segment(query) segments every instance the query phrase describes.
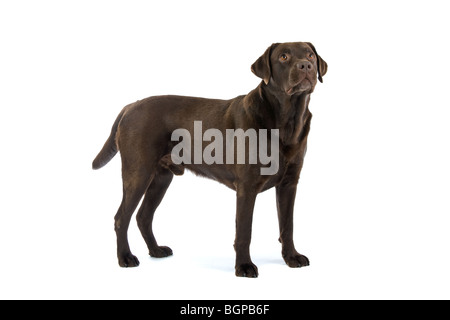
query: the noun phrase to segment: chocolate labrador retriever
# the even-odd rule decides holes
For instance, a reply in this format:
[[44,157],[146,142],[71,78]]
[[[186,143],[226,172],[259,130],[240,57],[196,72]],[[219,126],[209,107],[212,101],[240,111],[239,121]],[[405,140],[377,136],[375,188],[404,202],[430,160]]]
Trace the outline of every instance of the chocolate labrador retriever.
[[[123,198],[115,218],[118,260],[121,267],[137,267],[140,261],[130,252],[127,236],[127,232],[131,217],[142,197],[143,201],[137,215],[138,226],[147,244],[150,256],[159,258],[173,255],[169,247],[158,245],[152,230],[153,216],[174,176],[183,174],[185,168],[195,173],[219,181],[237,192],[236,238],[234,246],[236,253],[236,275],[242,277],[258,277],[258,269],[251,259],[249,249],[251,238],[253,210],[257,194],[275,186],[283,259],[290,268],[309,266],[308,258],[298,253],[293,244],[293,211],[297,186],[305,154],[312,115],[308,108],[310,98],[318,79],[320,83],[327,70],[327,63],[318,55],[314,46],[309,42],[273,43],[251,67],[252,72],[263,80],[258,87],[248,94],[229,100],[221,100],[176,96],[161,96],[151,97],[128,105],[121,111],[112,127],[111,134],[93,163],[93,169],[98,169],[106,165],[120,149],[122,162]],[[243,143],[235,140],[238,132],[243,134]],[[266,157],[271,152],[271,158],[264,157],[264,148]],[[239,155],[239,148],[246,153]],[[260,145],[252,146],[255,141]]]

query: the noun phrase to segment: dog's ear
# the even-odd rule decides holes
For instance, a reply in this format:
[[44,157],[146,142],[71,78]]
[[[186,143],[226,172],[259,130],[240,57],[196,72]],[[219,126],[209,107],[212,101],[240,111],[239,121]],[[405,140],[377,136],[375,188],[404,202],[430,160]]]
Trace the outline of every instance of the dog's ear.
[[309,42],[306,43],[311,47],[311,48],[314,52],[317,58],[318,72],[318,79],[322,84],[323,80],[322,78],[327,72],[328,66],[327,64],[320,56],[317,52],[313,44]]
[[265,84],[268,85],[271,77],[271,66],[270,59],[273,48],[278,44],[272,44],[258,60],[251,66],[251,70],[255,75],[264,80]]

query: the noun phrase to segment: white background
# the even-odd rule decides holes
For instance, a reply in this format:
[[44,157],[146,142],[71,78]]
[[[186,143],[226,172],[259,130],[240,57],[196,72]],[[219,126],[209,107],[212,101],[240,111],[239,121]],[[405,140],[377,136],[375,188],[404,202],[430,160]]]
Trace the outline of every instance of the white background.
[[[449,72],[448,11],[445,1],[283,1],[1,1],[0,6],[0,91],[1,123],[0,298],[151,299],[387,299],[450,298],[450,231]],[[223,186],[188,173],[175,179],[155,217],[155,233],[160,244],[172,247],[175,256],[161,260],[151,259],[133,218],[129,232],[130,246],[142,263],[138,269],[120,269],[117,264],[113,219],[121,199],[120,156],[100,171],[91,171],[91,162],[101,148],[119,111],[126,104],[151,95],[174,94],[227,99],[250,91],[261,81],[250,72],[250,66],[272,42],[311,41],[330,67],[323,84],[318,84],[310,105],[314,118],[296,204],[295,239],[299,251],[311,258],[310,268],[288,269],[280,255],[274,189],[258,196],[251,252],[260,273],[259,279],[243,279],[234,277],[234,193]]]

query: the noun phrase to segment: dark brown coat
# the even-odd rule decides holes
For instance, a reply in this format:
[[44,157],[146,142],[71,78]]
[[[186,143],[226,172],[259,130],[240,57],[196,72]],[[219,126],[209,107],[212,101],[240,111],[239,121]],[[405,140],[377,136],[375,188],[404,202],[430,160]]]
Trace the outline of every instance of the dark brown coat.
[[[109,138],[93,163],[94,170],[100,168],[110,161],[119,150],[122,158],[123,198],[115,218],[115,225],[119,265],[123,267],[134,267],[139,265],[138,259],[131,253],[127,238],[127,231],[131,217],[143,195],[145,196],[137,216],[139,228],[153,257],[165,257],[173,254],[169,247],[158,245],[152,232],[152,222],[154,214],[172,180],[174,174],[181,175],[185,168],[203,176],[213,179],[226,185],[237,192],[236,242],[236,276],[257,277],[258,273],[257,267],[251,261],[249,249],[251,237],[253,210],[257,194],[275,186],[283,257],[290,267],[300,267],[309,265],[309,260],[295,250],[293,239],[293,211],[297,186],[304,159],[312,115],[307,107],[318,78],[320,82],[327,71],[327,63],[318,55],[312,43],[274,43],[252,66],[252,72],[263,80],[258,87],[248,94],[229,100],[218,100],[177,96],[160,96],[152,97],[130,104],[123,109],[115,121]],[[170,140],[175,129],[186,128],[194,137],[194,121],[202,121],[203,130],[214,128],[225,134],[226,129],[279,129],[279,168],[275,175],[261,175],[262,164],[174,164],[170,153],[176,142]]]

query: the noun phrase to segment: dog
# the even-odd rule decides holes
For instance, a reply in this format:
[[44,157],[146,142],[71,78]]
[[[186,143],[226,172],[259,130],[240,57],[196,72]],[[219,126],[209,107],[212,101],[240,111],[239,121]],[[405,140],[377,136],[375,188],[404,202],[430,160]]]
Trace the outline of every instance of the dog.
[[[236,191],[237,199],[235,250],[236,254],[235,275],[241,277],[258,277],[258,267],[251,261],[250,251],[253,211],[257,194],[275,187],[282,255],[287,265],[293,268],[309,266],[310,262],[307,257],[297,252],[293,240],[293,215],[297,187],[305,156],[312,115],[308,108],[310,99],[318,80],[323,83],[322,77],[327,73],[328,66],[310,42],[294,42],[290,43],[274,43],[251,65],[251,71],[263,81],[249,93],[230,100],[220,100],[169,95],[150,97],[125,106],[113,124],[110,136],[93,162],[93,170],[104,166],[120,151],[122,163],[123,198],[115,218],[118,262],[121,267],[137,267],[140,261],[131,253],[127,237],[127,232],[131,218],[140,201],[145,196],[137,215],[138,227],[148,247],[150,256],[158,258],[171,256],[173,252],[169,247],[158,245],[152,230],[152,223],[155,212],[170,185],[174,175],[182,175],[185,169],[217,181]],[[271,142],[269,150],[277,156],[271,174],[262,174],[262,169],[267,167],[267,163],[253,157],[253,162],[247,161],[256,150],[244,145],[245,155],[238,161],[239,156],[226,154],[227,162],[220,158],[223,150],[236,151],[237,145],[229,149],[217,143],[214,157],[219,161],[206,163],[189,152],[205,150],[207,139],[202,134],[204,129],[214,129],[216,134],[224,134],[231,130],[241,130],[247,132],[259,130],[260,134],[269,130],[274,133],[266,140]],[[178,130],[194,138],[194,142],[184,141],[186,149],[179,153],[173,152],[182,138],[173,134]],[[251,134],[245,134],[244,141],[250,138]]]

